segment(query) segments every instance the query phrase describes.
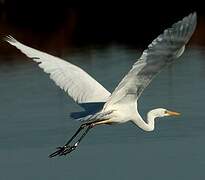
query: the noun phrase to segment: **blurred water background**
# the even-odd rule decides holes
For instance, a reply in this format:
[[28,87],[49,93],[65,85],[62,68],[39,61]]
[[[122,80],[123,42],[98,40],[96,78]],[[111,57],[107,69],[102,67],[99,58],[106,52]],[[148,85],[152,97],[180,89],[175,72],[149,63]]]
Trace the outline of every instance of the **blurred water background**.
[[[113,126],[103,126],[93,129],[87,136],[77,150],[68,156],[64,157],[49,159],[48,155],[53,152],[55,147],[64,144],[80,125],[74,121],[69,117],[69,113],[81,109],[67,95],[50,80],[48,76],[33,62],[27,58],[14,48],[2,41],[0,47],[0,103],[0,180],[19,179],[41,180],[68,179],[141,179],[145,180],[152,179],[164,180],[183,179],[189,180],[205,178],[204,172],[205,162],[204,152],[205,148],[205,124],[204,105],[205,75],[204,20],[202,12],[199,16],[198,28],[182,57],[178,61],[161,72],[145,91],[139,101],[139,108],[144,117],[149,109],[163,107],[183,113],[179,118],[164,118],[158,121],[154,132],[144,132],[130,123]],[[123,19],[119,9],[116,16],[109,14],[105,17],[95,10],[93,14],[98,16],[90,20],[92,12],[85,14],[86,10],[69,8],[59,17],[45,15],[41,20],[40,15],[34,15],[27,9],[22,12],[17,1],[1,1],[1,37],[9,33],[26,44],[60,57],[82,68],[90,74],[111,92],[140,55],[147,44],[167,27],[187,14],[186,12],[164,16],[160,19],[156,19],[156,25],[152,24],[154,30],[144,31],[144,29],[153,28],[145,25],[146,17],[133,27],[134,15],[130,15],[133,19],[127,22],[128,15]],[[137,28],[141,22],[143,27]],[[132,26],[132,32],[127,30]],[[30,22],[29,17],[34,19]],[[40,8],[39,13],[43,14]],[[124,28],[118,31],[120,27]],[[112,25],[110,29],[108,25]]]

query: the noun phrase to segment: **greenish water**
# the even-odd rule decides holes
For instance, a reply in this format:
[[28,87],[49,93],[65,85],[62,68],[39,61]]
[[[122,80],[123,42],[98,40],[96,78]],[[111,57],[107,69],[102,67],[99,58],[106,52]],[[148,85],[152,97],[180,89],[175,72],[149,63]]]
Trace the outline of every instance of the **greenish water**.
[[[181,116],[177,118],[164,118],[157,121],[155,132],[144,132],[130,123],[113,126],[105,126],[97,127],[88,134],[76,151],[65,157],[49,159],[48,155],[54,151],[56,146],[63,145],[78,127],[79,123],[69,118],[69,113],[80,109],[61,89],[56,86],[42,70],[38,68],[36,64],[21,56],[21,61],[18,61],[19,57],[2,58],[0,66],[0,160],[0,179],[4,180],[17,179],[41,180],[86,179],[115,179],[119,180],[132,179],[148,180],[152,179],[163,180],[184,179],[188,180],[199,179],[205,179],[204,169],[205,165],[205,115],[204,111],[205,103],[205,50],[197,48],[186,50],[185,54],[178,61],[161,72],[144,92],[139,102],[139,109],[143,115],[152,108],[161,107],[182,112]],[[79,66],[88,72],[111,92],[117,84],[128,71],[140,54],[137,50],[126,47],[110,46],[106,48],[93,48],[74,50],[71,54],[64,53],[62,57]]]

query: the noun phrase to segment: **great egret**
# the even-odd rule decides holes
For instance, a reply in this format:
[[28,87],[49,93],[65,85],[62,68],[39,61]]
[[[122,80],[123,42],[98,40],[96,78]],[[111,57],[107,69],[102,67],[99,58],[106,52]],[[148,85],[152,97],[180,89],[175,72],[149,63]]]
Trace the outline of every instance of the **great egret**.
[[[196,27],[197,20],[196,13],[194,12],[176,23],[172,25],[172,27],[167,29],[155,39],[152,42],[144,52],[128,73],[121,81],[112,94],[109,92],[100,84],[80,68],[66,61],[48,54],[29,47],[19,42],[11,36],[8,36],[4,39],[9,43],[17,48],[27,56],[37,62],[40,68],[42,68],[45,72],[50,74],[50,78],[53,79],[56,84],[65,91],[79,104],[85,109],[84,113],[72,114],[76,119],[78,114],[84,117],[78,116],[83,122],[77,131],[65,145],[57,148],[57,150],[48,157],[52,157],[65,155],[76,149],[76,148],[89,130],[97,125],[106,124],[124,123],[132,120],[132,122],[145,131],[154,131],[155,118],[159,117],[180,115],[180,113],[167,110],[168,109],[160,108],[154,109],[148,112],[146,122],[144,121],[138,112],[137,107],[137,101],[145,88],[146,88],[156,74],[162,70],[167,65],[171,63],[176,59],[181,56],[184,51],[185,46],[191,37]],[[84,131],[76,142],[71,145],[75,138],[83,129]],[[90,111],[90,107],[94,108],[94,110]]]

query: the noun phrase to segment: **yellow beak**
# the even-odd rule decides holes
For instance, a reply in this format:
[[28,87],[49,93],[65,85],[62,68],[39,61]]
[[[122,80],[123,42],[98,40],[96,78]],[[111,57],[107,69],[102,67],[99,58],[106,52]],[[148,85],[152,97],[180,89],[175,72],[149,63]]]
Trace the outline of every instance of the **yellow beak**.
[[178,116],[182,113],[171,111],[167,111],[167,114],[171,116]]

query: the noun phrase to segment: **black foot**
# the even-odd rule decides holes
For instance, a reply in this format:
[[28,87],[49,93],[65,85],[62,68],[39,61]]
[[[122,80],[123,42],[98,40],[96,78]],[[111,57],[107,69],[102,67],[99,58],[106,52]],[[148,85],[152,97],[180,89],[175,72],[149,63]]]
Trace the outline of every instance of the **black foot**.
[[66,155],[76,149],[77,146],[75,145],[73,146],[69,146],[57,147],[58,150],[48,156],[51,158],[52,158],[56,156],[59,156]]

